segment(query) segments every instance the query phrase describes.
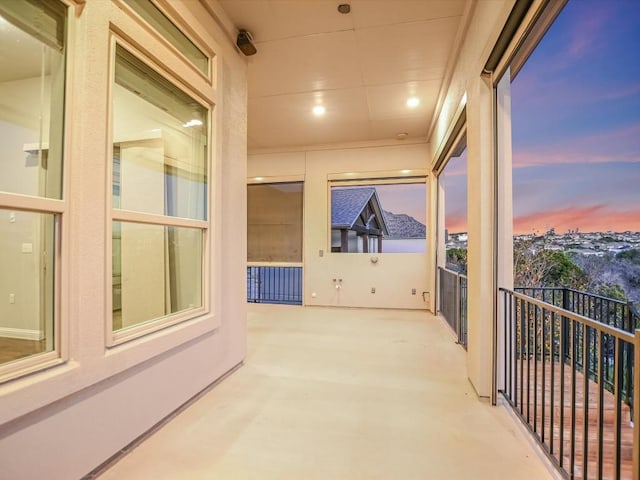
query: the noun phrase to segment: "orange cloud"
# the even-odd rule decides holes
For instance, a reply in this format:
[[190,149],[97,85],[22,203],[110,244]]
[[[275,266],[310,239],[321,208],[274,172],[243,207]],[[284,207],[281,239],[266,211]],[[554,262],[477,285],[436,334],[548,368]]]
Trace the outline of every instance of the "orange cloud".
[[636,210],[619,211],[611,209],[604,205],[597,205],[589,207],[570,207],[544,212],[538,212],[514,218],[514,234],[543,233],[552,227],[559,233],[577,229],[583,232],[610,231],[640,231],[640,211]]

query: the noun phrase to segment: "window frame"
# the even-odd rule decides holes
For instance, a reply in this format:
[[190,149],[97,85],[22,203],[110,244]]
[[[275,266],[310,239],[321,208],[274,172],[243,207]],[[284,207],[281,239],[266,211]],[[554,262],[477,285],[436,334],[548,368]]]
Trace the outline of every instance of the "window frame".
[[149,0],[162,14],[171,23],[175,26],[177,30],[181,33],[202,53],[206,56],[207,62],[207,68],[205,73],[199,68],[172,42],[165,37],[145,18],[125,0],[114,0],[120,8],[125,9],[130,17],[155,37],[157,41],[181,58],[185,65],[186,65],[208,82],[209,86],[213,84],[215,74],[214,69],[214,54],[210,49],[205,47],[202,42],[195,40],[193,35],[181,26],[176,24],[172,18],[172,16],[167,14],[167,8],[159,2],[155,0]]
[[[107,349],[148,335],[172,326],[200,318],[211,313],[210,287],[211,283],[211,268],[210,264],[211,252],[213,198],[212,191],[214,171],[212,167],[213,139],[214,106],[195,91],[178,82],[174,75],[160,65],[152,61],[142,50],[115,33],[111,30],[109,43],[108,126],[106,151],[107,165],[106,179],[107,183],[106,214],[105,270],[106,274],[105,297],[106,302],[105,335]],[[127,210],[113,207],[113,123],[114,119],[113,94],[115,79],[116,47],[123,48],[178,89],[185,93],[206,108],[207,132],[207,140],[205,161],[207,168],[206,198],[207,218],[202,220]],[[184,227],[202,230],[202,274],[201,291],[202,305],[188,309],[147,320],[138,324],[117,331],[113,331],[113,297],[112,293],[113,255],[113,222],[118,222],[167,227]]]
[[53,343],[51,351],[45,352],[14,360],[0,365],[0,385],[19,378],[65,364],[69,359],[69,321],[67,297],[64,293],[69,291],[69,229],[68,225],[69,211],[69,162],[71,147],[71,134],[69,126],[73,124],[73,112],[70,86],[72,75],[73,53],[76,47],[73,32],[75,27],[74,22],[74,5],[65,0],[55,0],[65,8],[64,58],[63,115],[60,143],[62,149],[61,160],[60,198],[51,198],[0,191],[0,209],[23,212],[53,215],[53,236],[54,248],[52,253],[53,275],[53,288],[52,295],[53,305],[52,318]]
[[380,252],[332,252],[332,228],[331,214],[332,208],[331,191],[332,187],[383,185],[420,184],[424,184],[426,189],[425,206],[429,200],[429,172],[425,169],[404,169],[402,170],[367,172],[352,172],[333,174],[327,175],[327,227],[326,252],[332,255],[370,255],[374,256],[383,255],[427,255],[429,251],[429,246],[428,242],[429,234],[429,219],[428,221],[429,210],[425,207],[425,212],[427,216],[425,225],[426,229],[425,250],[424,252]]

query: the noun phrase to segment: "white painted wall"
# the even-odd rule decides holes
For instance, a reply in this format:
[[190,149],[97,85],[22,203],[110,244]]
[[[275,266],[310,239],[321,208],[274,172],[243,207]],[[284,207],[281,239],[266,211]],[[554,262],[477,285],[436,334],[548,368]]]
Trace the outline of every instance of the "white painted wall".
[[[384,172],[408,169],[426,169],[428,161],[428,144],[401,144],[389,146],[364,146],[265,154],[257,153],[248,156],[248,175],[250,179],[258,176],[265,177],[266,182],[281,176],[304,175],[304,301],[305,305],[387,308],[427,309],[430,292],[428,284],[430,267],[427,253],[400,254],[396,253],[382,254],[331,253],[330,242],[330,196],[328,179],[331,175],[359,172],[354,178],[365,172]],[[340,283],[340,288],[336,289],[336,283]],[[375,294],[370,293],[375,287]]]
[[[185,25],[218,55],[213,86],[195,70],[184,66],[183,61],[129,15],[125,6],[113,2],[87,2],[70,15],[70,91],[67,117],[69,121],[65,196],[68,208],[64,219],[61,270],[62,363],[51,368],[0,384],[0,477],[14,480],[42,478],[60,480],[78,479],[111,456],[188,399],[240,363],[245,355],[246,328],[245,275],[246,241],[246,63],[200,2],[170,2],[177,24]],[[107,199],[111,192],[107,166],[110,161],[108,90],[109,82],[109,24],[140,45],[151,56],[213,106],[213,122],[217,128],[215,138],[210,139],[212,180],[212,230],[206,248],[211,259],[208,286],[210,313],[112,348],[106,348],[106,331],[112,317],[105,300],[109,290],[107,243]]]

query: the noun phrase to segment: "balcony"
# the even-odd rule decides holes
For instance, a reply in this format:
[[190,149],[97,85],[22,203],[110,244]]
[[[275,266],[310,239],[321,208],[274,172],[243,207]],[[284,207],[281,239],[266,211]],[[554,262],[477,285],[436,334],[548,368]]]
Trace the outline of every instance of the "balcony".
[[[640,361],[640,316],[632,304],[566,288],[517,288],[513,291],[500,289],[498,306],[502,336],[498,341],[500,350],[497,375],[500,393],[511,406],[564,478],[621,479],[637,479],[640,474],[640,437],[636,426],[640,420],[639,403],[640,372],[635,367]],[[458,341],[466,347],[466,277],[450,270],[439,268],[440,297],[439,310],[456,334]]]
[[249,306],[248,329],[248,353],[245,364],[99,477],[103,480],[128,478],[313,479],[353,480],[358,479],[497,479],[542,480],[554,478],[508,407],[493,407],[479,400],[467,378],[464,351],[457,346],[443,321],[424,311],[369,309],[351,309],[255,304]]

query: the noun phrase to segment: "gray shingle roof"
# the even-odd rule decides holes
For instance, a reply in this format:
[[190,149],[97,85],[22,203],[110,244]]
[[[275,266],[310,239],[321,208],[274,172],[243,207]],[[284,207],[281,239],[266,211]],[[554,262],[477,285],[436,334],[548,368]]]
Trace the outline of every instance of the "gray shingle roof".
[[411,238],[426,238],[426,226],[411,216],[406,214],[395,214],[389,211],[383,210],[383,213],[389,234],[386,238],[408,239]]
[[364,208],[375,193],[375,187],[346,187],[342,188],[331,188],[331,220],[332,228],[351,228]]

